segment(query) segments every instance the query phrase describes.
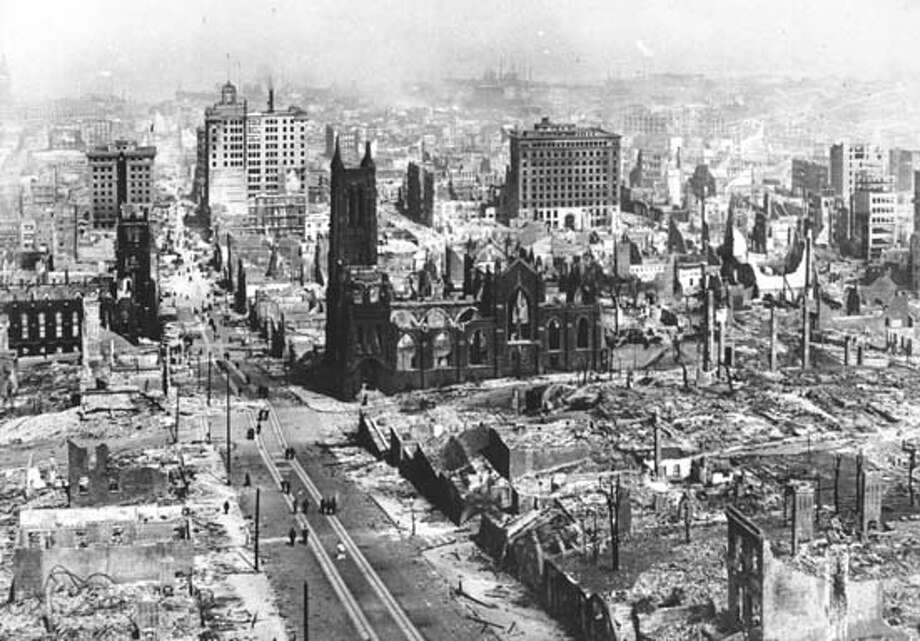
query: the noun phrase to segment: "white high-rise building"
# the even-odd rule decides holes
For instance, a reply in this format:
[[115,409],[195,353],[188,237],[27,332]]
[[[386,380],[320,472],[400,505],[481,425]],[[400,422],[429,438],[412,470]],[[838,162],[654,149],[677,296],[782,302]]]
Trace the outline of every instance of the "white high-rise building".
[[229,82],[222,87],[221,100],[205,112],[205,136],[207,167],[205,178],[207,185],[207,203],[213,208],[223,204],[229,214],[246,214],[247,200],[261,194],[282,193],[293,185],[301,192],[305,190],[306,144],[306,112],[293,106],[283,111],[275,111],[273,90],[269,90],[268,105],[265,111],[249,111],[247,102],[238,98],[236,87]]
[[836,195],[841,198],[850,206],[850,200],[854,193],[861,189],[875,189],[859,183],[883,179],[888,173],[888,153],[879,146],[866,143],[853,143],[843,142],[832,146],[830,150],[830,185]]

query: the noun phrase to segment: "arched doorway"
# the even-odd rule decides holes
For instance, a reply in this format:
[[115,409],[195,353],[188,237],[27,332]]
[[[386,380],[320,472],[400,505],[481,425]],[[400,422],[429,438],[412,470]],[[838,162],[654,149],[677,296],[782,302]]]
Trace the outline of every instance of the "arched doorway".
[[379,385],[380,365],[375,359],[366,359],[360,362],[358,370],[358,376],[360,385],[369,389],[378,389]]

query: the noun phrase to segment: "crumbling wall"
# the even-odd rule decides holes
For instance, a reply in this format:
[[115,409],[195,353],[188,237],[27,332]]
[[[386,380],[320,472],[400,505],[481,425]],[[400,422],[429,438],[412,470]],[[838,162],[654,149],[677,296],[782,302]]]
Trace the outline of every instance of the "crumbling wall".
[[507,543],[507,534],[505,529],[488,515],[484,514],[480,521],[480,527],[475,539],[478,546],[497,563],[501,564],[504,556]]
[[498,565],[513,575],[539,598],[548,613],[572,631],[577,638],[587,641],[616,641],[617,637],[608,606],[603,597],[586,591],[571,577],[544,555],[543,548],[535,532],[531,531],[508,543],[508,530],[484,515],[477,541]]
[[807,574],[779,561],[770,559],[765,566],[763,592],[763,641],[824,641],[837,638],[828,636],[830,622],[825,608],[828,598],[823,578]]
[[763,641],[848,641],[855,638],[875,638],[896,639],[901,637],[882,620],[883,599],[882,586],[878,581],[868,580],[855,582],[849,580],[848,555],[843,550],[829,553],[819,560],[818,574],[807,573],[779,559],[770,559],[765,568],[764,601],[763,619],[764,623]]
[[616,635],[606,602],[600,596],[585,592],[573,578],[556,566],[552,559],[543,562],[544,572],[544,602],[549,613],[575,633],[577,637],[586,641],[616,641]]
[[388,440],[380,430],[373,419],[367,416],[362,412],[359,417],[357,435],[358,442],[378,460],[386,458],[389,456]]
[[[456,524],[460,524],[466,515],[466,504],[461,493],[451,479],[436,470],[420,446],[416,445],[414,452],[410,455],[403,455],[398,466],[402,476],[408,480],[424,497]],[[403,451],[403,446],[395,432],[391,431],[391,438],[398,451]]]
[[466,449],[459,439],[452,435],[442,449],[441,456],[447,470],[456,470],[468,466],[470,462]]
[[481,453],[497,472],[505,478],[510,480],[510,452],[504,441],[495,429],[489,428],[488,433],[488,443]]
[[44,549],[20,548],[14,552],[14,590],[16,599],[42,595],[42,587],[50,574],[57,568],[62,568],[84,578],[92,574],[100,573],[109,576],[115,583],[127,583],[143,581],[156,581],[162,583],[172,583],[179,572],[186,576],[192,571],[194,554],[192,546],[184,541],[160,542],[122,546],[97,545],[80,548],[56,546]]
[[97,445],[95,452],[95,465],[91,465],[88,449],[79,446],[68,439],[68,475],[70,504],[76,506],[98,506],[118,504],[126,500],[138,500],[153,501],[167,492],[168,477],[160,470],[150,467],[115,469],[110,466],[109,451],[105,444]]
[[507,478],[512,481],[524,475],[554,468],[588,458],[590,451],[586,446],[572,446],[568,447],[556,447],[549,449],[538,449],[518,447],[510,447],[509,474]]
[[730,506],[726,511],[728,526],[728,543],[726,557],[726,565],[728,572],[728,619],[740,627],[749,630],[756,630],[762,628],[762,613],[764,597],[764,565],[770,554],[769,548],[765,544],[763,532],[749,519],[734,507]]

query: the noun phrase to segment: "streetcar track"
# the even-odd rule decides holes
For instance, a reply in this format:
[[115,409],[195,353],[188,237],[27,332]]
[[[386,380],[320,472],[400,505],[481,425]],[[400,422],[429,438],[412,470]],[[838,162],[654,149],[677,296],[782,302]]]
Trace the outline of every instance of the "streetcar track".
[[[360,550],[336,515],[327,515],[328,521],[345,548],[351,555],[362,574],[377,595],[404,636],[410,641],[425,641],[425,637],[419,631]],[[318,503],[323,498],[321,493],[295,456],[290,462],[293,469],[314,501]],[[288,443],[284,435],[282,425],[273,406],[268,402],[269,421],[283,450],[288,449]]]
[[[308,545],[318,562],[323,572],[346,611],[349,618],[355,628],[365,641],[380,641],[378,636],[339,572],[323,547],[316,532],[303,514],[295,513],[295,520],[300,527],[306,529],[308,533]],[[255,441],[261,457],[278,488],[280,490],[282,478],[277,464],[269,452],[260,433],[255,435]],[[282,497],[290,509],[294,511],[294,498],[283,492]],[[250,427],[254,427],[251,411],[246,412]],[[279,437],[278,441],[283,450],[287,447],[283,440]]]

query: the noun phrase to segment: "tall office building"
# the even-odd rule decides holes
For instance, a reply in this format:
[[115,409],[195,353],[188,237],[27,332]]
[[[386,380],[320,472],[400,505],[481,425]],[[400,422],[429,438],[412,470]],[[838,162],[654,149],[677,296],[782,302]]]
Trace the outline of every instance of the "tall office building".
[[828,187],[828,167],[820,163],[796,158],[792,160],[792,178],[791,183],[793,195],[808,198],[822,194]]
[[434,197],[435,190],[434,179],[434,174],[425,167],[410,161],[407,170],[405,185],[405,212],[408,217],[416,222],[431,227],[433,223]]
[[208,186],[204,191],[205,203],[211,207],[221,205],[226,206],[228,213],[246,215],[248,199],[260,194],[305,190],[306,142],[306,112],[293,106],[283,111],[276,111],[274,103],[274,91],[270,88],[266,111],[249,111],[247,102],[239,98],[236,87],[228,81],[222,88],[220,101],[205,111],[204,153],[198,154],[207,160],[207,171],[201,173]]
[[135,142],[117,141],[110,145],[98,147],[88,152],[87,156],[92,178],[92,203],[93,225],[98,228],[114,228],[122,206],[126,204],[149,206],[152,202],[154,195],[154,162],[156,154],[156,146],[138,146]]
[[120,210],[117,220],[115,249],[116,275],[118,280],[115,321],[121,332],[133,339],[142,336],[157,338],[159,334],[158,319],[158,276],[155,257],[156,250],[150,215],[150,208],[145,206],[127,205]]
[[597,128],[579,128],[572,124],[557,124],[544,117],[533,129],[512,131],[510,135],[510,165],[507,175],[503,215],[505,223],[514,218],[546,222],[551,228],[589,229],[611,227],[618,211],[620,180],[620,136]]
[[896,214],[897,202],[897,194],[891,191],[861,191],[856,192],[853,196],[853,215],[855,222],[855,226],[859,235],[858,244],[863,250],[863,257],[872,260],[880,258],[883,252],[895,246],[897,241],[897,233],[898,223]]
[[895,189],[898,191],[912,191],[914,188],[914,173],[916,169],[920,168],[920,151],[897,148],[889,150],[889,168],[890,174],[895,178]]
[[331,159],[334,155],[337,145],[342,159],[351,160],[360,160],[367,140],[372,142],[372,153],[376,151],[376,144],[365,128],[361,127],[341,127],[331,124],[327,124],[325,130],[325,155]]
[[864,143],[840,143],[832,146],[830,150],[830,182],[835,194],[840,197],[849,205],[851,197],[860,187],[859,183],[878,179],[887,175],[887,164],[888,156],[881,147]]

